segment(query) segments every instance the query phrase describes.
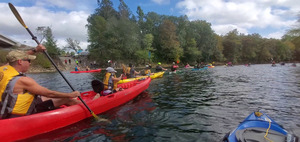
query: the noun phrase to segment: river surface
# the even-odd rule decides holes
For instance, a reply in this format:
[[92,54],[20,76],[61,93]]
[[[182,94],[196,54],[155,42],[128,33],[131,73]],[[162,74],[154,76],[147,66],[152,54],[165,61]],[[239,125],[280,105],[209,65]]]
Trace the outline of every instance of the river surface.
[[[98,116],[106,118],[112,122],[111,124],[97,123],[93,118],[89,118],[67,127],[31,138],[30,141],[90,141],[130,141],[134,142],[171,141],[169,142],[177,141],[182,142],[189,141],[209,142],[220,141],[226,133],[232,130],[252,112],[259,109],[266,113],[278,123],[285,127],[289,131],[300,136],[300,65],[293,67],[289,65],[273,67],[269,64],[255,65],[248,67],[242,65],[230,67],[219,66],[200,71],[192,71],[187,69],[183,69],[177,74],[166,74],[161,78],[152,80],[149,88],[133,100]],[[69,87],[58,73],[41,73],[37,74],[27,74],[42,85],[50,89],[66,92],[70,91]],[[71,74],[67,72],[63,72],[75,89],[83,92],[84,91],[92,90],[90,84],[91,80],[96,79],[103,80],[104,70],[100,73],[91,73]]]

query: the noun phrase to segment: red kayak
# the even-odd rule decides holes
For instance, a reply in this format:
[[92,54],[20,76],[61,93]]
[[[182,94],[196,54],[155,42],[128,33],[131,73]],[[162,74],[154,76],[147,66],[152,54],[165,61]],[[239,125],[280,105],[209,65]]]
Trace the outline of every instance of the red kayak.
[[[30,115],[16,118],[6,119],[0,120],[0,133],[1,141],[13,141],[25,139],[31,137],[48,132],[70,125],[84,119],[92,116],[85,106],[83,104],[75,105],[58,109],[51,111]],[[95,114],[99,114],[109,110],[125,103],[131,100],[137,96],[142,92],[147,89],[151,81],[151,78],[146,78],[148,79],[134,81],[118,85],[120,87],[124,88],[124,90],[107,96],[102,96],[97,99],[92,100],[96,94],[94,91],[85,92],[81,94],[82,98]]]
[[83,71],[72,71],[69,73],[90,73],[97,72],[101,72],[101,69],[94,69],[96,70]]

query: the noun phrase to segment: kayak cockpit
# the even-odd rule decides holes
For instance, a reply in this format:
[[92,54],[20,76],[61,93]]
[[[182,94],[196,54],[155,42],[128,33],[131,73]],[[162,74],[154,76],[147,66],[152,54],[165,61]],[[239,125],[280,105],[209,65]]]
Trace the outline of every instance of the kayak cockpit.
[[[285,135],[277,131],[271,129],[267,131],[267,129],[265,128],[256,127],[252,127],[252,128],[243,129],[241,130],[237,130],[235,133],[237,141],[242,142],[262,142],[267,140],[268,139],[274,142],[295,142],[299,141],[296,139],[298,138],[291,134],[289,134]],[[269,132],[267,134],[266,136],[266,132]]]

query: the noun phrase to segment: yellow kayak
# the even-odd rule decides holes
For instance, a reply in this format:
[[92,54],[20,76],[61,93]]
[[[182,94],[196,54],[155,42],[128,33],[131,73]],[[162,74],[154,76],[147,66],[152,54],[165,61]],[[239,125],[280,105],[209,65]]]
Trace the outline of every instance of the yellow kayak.
[[138,80],[144,78],[148,78],[148,76],[138,76],[140,77],[126,79],[121,80],[117,83],[120,84],[130,82],[136,80]]
[[[138,80],[140,79],[149,77],[149,76],[141,76],[134,78],[124,79],[119,81],[118,84],[126,83],[131,81]],[[165,72],[159,72],[155,73],[152,75],[150,77],[152,79],[159,78],[157,77],[162,77],[164,73]]]
[[163,77],[164,72],[162,71],[163,72],[158,72],[153,74],[153,75],[150,76],[152,80],[153,79]]

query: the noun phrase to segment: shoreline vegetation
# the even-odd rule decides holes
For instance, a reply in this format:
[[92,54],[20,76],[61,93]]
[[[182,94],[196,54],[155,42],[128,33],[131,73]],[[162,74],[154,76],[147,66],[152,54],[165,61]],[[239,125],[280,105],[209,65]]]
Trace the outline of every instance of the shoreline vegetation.
[[[29,69],[28,73],[40,73],[55,72],[57,71],[55,68],[46,57],[42,54],[36,54],[37,58],[34,60],[33,61],[31,66]],[[54,61],[58,67],[61,71],[74,71],[75,65],[76,67],[75,60],[75,59],[71,57],[67,57],[68,59],[72,59],[73,64],[69,64],[69,61],[66,65],[62,59],[54,59]],[[8,51],[6,51],[0,50],[0,66],[4,65],[6,64],[6,60],[5,58]],[[94,69],[99,69],[99,68],[104,71],[106,69],[105,65],[102,65],[98,67],[92,67],[91,70]],[[223,66],[227,63],[220,62],[216,62],[212,65],[217,66]],[[168,64],[162,64],[162,67],[169,69],[172,64],[172,63]],[[136,68],[137,69],[141,70],[145,68],[145,65],[137,65]],[[115,69],[122,69],[122,68],[121,64],[117,64],[115,67]],[[85,70],[85,69],[84,65],[79,64],[79,67],[82,69],[80,70]],[[179,67],[182,68],[185,66],[183,63],[178,63]],[[155,63],[151,63],[152,67],[152,69],[156,67],[157,64]],[[233,65],[245,65],[246,63],[245,64],[241,63]],[[288,63],[298,63],[296,62],[285,62]],[[193,66],[193,64],[189,64],[192,66]],[[268,64],[266,63],[261,63],[264,64]],[[128,66],[127,63],[126,66]],[[107,65],[106,65],[107,67],[109,66]]]

